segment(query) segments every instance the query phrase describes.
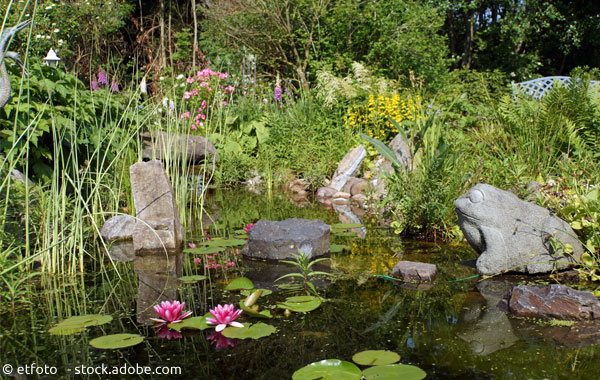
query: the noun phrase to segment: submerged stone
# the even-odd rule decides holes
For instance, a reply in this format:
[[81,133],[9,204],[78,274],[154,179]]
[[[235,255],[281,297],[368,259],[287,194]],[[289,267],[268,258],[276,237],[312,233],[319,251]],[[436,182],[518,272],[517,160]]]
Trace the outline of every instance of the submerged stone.
[[314,220],[291,218],[281,221],[259,220],[252,228],[248,235],[248,242],[243,252],[244,256],[252,258],[275,260],[294,260],[294,254],[298,254],[300,249],[305,254],[313,258],[325,255],[329,252],[330,244],[329,240],[330,232],[330,227],[321,220]]
[[514,271],[530,273],[547,273],[553,270],[567,268],[580,259],[584,249],[569,224],[546,209],[531,203],[520,200],[514,194],[486,184],[479,184],[455,201],[455,205],[460,227],[469,243],[480,255],[477,261],[477,268],[480,273],[488,275]]
[[510,313],[516,316],[523,317],[532,317],[546,319],[573,320],[595,320],[600,319],[600,302],[591,292],[585,291],[579,291],[564,285],[553,284],[546,287],[538,287],[534,286],[520,285],[513,287],[505,302]]

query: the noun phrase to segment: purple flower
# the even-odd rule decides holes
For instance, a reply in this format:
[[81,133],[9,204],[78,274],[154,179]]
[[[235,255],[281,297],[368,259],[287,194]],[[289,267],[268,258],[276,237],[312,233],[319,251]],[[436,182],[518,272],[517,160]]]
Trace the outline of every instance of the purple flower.
[[100,89],[97,81],[96,78],[93,78],[92,80],[91,87],[92,91],[96,91]]
[[274,100],[277,102],[281,102],[281,98],[282,90],[280,83],[279,76],[277,76],[276,85],[275,84],[274,95]]
[[101,69],[100,68],[98,75],[98,84],[101,85],[106,85],[108,84],[107,77],[103,70]]
[[119,88],[117,83],[114,80],[111,84],[111,89],[112,91],[117,93],[119,92]]

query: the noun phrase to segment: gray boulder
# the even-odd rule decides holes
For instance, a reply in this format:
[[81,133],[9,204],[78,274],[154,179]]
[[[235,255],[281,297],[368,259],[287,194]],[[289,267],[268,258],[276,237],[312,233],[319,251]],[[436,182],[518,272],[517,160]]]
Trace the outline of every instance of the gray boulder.
[[117,240],[123,240],[132,239],[134,228],[136,222],[135,218],[129,215],[117,215],[110,218],[105,222],[101,228],[100,233],[105,242],[111,242]]
[[275,260],[287,260],[294,259],[293,255],[299,253],[299,249],[305,254],[313,258],[327,254],[330,248],[329,235],[330,237],[330,227],[321,220],[313,220],[292,218],[281,221],[260,220],[253,226],[248,235],[248,242],[243,252],[244,256],[252,258]]
[[139,133],[143,143],[142,157],[145,159],[156,159],[163,160],[169,157],[196,163],[200,162],[208,158],[216,162],[217,156],[217,152],[213,144],[205,136],[199,136],[183,134],[179,135],[160,131],[154,131],[152,132],[145,132]]
[[[478,184],[454,202],[460,227],[469,243],[480,255],[477,261],[477,268],[480,273],[488,275],[514,271],[530,273],[547,273],[555,269],[562,269],[570,266],[582,256],[583,247],[568,223],[554,215],[548,210],[534,204],[520,200],[514,194],[486,184]],[[568,253],[567,244],[572,248],[572,252]]]
[[546,287],[541,287],[522,285],[513,287],[505,302],[509,312],[518,317],[533,317],[547,319],[572,320],[583,320],[600,319],[600,302],[591,292],[585,291],[579,291],[564,285],[553,284]]
[[130,178],[137,219],[134,226],[133,235],[134,250],[137,256],[143,256],[149,254],[175,254],[181,252],[183,237],[183,231],[174,194],[170,182],[160,161],[153,161],[136,163],[130,167]]

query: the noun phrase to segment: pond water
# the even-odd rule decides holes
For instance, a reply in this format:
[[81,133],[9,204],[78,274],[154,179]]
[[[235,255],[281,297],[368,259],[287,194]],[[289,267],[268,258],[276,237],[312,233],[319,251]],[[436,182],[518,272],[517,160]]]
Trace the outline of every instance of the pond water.
[[[274,305],[288,296],[274,286],[272,279],[293,270],[291,265],[238,261],[243,275],[253,280],[256,286],[276,290],[258,301],[262,309],[269,309],[274,317],[264,322],[277,327],[275,334],[256,340],[232,340],[211,336],[215,330],[184,331],[182,335],[159,333],[146,323],[157,297],[168,299],[178,297],[195,316],[201,316],[217,304],[240,302],[239,292],[226,292],[223,286],[239,274],[235,271],[210,270],[211,280],[188,284],[177,283],[176,276],[205,274],[204,269],[189,257],[171,261],[166,271],[159,260],[141,263],[93,264],[85,275],[77,278],[45,277],[30,297],[31,303],[17,302],[15,314],[10,310],[1,310],[0,365],[9,364],[13,367],[31,365],[55,367],[57,373],[16,378],[64,379],[99,378],[263,379],[290,379],[294,371],[312,362],[335,358],[350,361],[354,353],[370,349],[384,349],[400,353],[402,363],[413,364],[428,372],[427,379],[599,379],[600,350],[595,344],[600,338],[598,325],[563,326],[537,323],[508,316],[495,306],[508,288],[517,282],[542,283],[548,279],[503,276],[480,281],[470,263],[477,255],[466,245],[444,245],[413,241],[401,241],[384,228],[369,227],[350,236],[332,236],[332,243],[348,245],[349,249],[332,255],[331,260],[318,269],[335,273],[334,279],[317,281],[319,294],[327,301],[310,313],[286,316]],[[279,220],[290,217],[319,218],[330,224],[339,223],[338,213],[309,203],[299,207],[280,193],[269,197],[236,191],[220,191],[208,200],[203,229],[198,229],[191,235],[199,237],[205,228],[211,236],[232,234],[246,224],[261,218]],[[414,286],[374,275],[387,275],[399,259],[436,263],[440,272],[433,286]],[[113,316],[111,323],[90,327],[74,335],[54,336],[47,330],[67,316],[100,313]],[[102,350],[91,347],[89,341],[104,334],[135,333],[146,338],[137,346],[116,350]],[[86,371],[139,366],[180,368],[181,375],[75,375],[82,370]],[[0,378],[13,378],[3,373]]]

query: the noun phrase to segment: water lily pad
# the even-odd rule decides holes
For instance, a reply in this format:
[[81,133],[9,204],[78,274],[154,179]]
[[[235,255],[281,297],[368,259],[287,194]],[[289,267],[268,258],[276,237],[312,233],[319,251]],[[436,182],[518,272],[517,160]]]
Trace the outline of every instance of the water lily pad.
[[208,279],[207,278],[207,276],[199,275],[191,275],[189,276],[183,276],[178,278],[178,279],[180,282],[189,283],[194,283]]
[[313,296],[298,296],[294,297],[289,297],[283,302],[277,304],[278,308],[288,309],[295,312],[308,312],[312,311],[316,309],[320,306],[322,302],[321,298]]
[[332,234],[335,236],[340,237],[354,237],[358,235],[354,232],[333,232],[332,230]]
[[426,372],[416,366],[401,364],[393,364],[389,365],[383,365],[371,367],[364,370],[363,374],[366,380],[395,380],[399,379],[406,380],[420,380],[426,377]]
[[172,323],[168,324],[169,328],[177,331],[181,331],[183,329],[188,329],[203,330],[211,327],[206,320],[207,317],[212,317],[211,313],[207,313],[201,317],[193,317],[184,319],[182,322],[176,323]]
[[245,339],[257,339],[268,336],[272,334],[276,331],[275,327],[261,322],[254,324],[244,324],[244,327],[240,328],[236,327],[229,327],[225,328],[222,332],[223,335],[228,338]]
[[225,250],[225,247],[217,246],[208,246],[206,247],[194,248],[190,248],[184,249],[183,253],[196,254],[210,254],[219,253]]
[[225,290],[245,290],[254,289],[254,285],[251,280],[245,277],[240,277],[233,280],[226,286]]
[[341,252],[344,250],[349,250],[350,248],[349,246],[345,245],[335,244],[331,244],[330,247],[330,252],[332,253],[336,253]]
[[241,300],[239,303],[240,308],[243,310],[244,314],[245,314],[251,317],[269,319],[267,318],[272,318],[272,316],[269,310],[263,310],[259,312],[257,309],[249,308],[244,306],[244,300]]
[[350,362],[344,361],[337,359],[327,359],[312,363],[298,370],[293,373],[292,380],[315,380],[319,379],[324,380],[359,380],[363,377],[361,371],[357,366]]
[[335,224],[331,225],[331,228],[334,229],[347,229],[363,227],[364,226],[363,224],[351,223],[337,223],[339,224]]
[[400,360],[400,356],[396,353],[391,351],[383,350],[366,350],[368,351],[363,351],[356,354],[351,359],[356,363],[360,365],[367,365],[371,366],[376,365],[384,365],[396,363]]
[[88,343],[93,347],[101,349],[116,349],[128,347],[136,345],[140,343],[144,340],[143,336],[136,334],[123,333],[121,334],[117,334],[109,335],[93,339]]
[[62,321],[50,329],[49,332],[54,335],[69,335],[81,332],[87,327],[101,325],[112,321],[113,317],[109,315],[92,314],[88,315],[77,316],[71,317]]
[[209,240],[201,243],[199,244],[203,246],[224,247],[231,247],[245,245],[248,241],[244,239],[224,239],[220,240],[214,239],[216,240]]

